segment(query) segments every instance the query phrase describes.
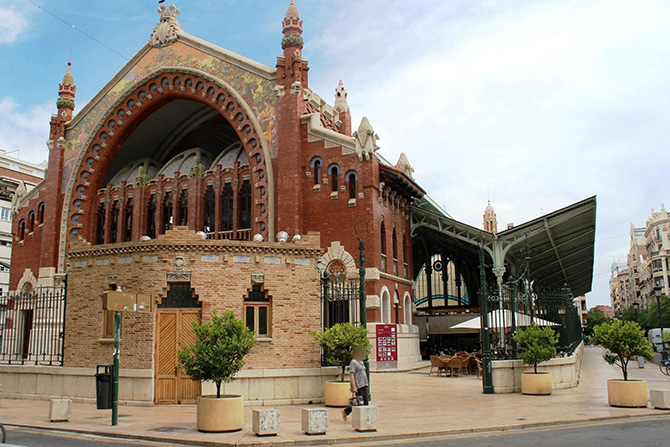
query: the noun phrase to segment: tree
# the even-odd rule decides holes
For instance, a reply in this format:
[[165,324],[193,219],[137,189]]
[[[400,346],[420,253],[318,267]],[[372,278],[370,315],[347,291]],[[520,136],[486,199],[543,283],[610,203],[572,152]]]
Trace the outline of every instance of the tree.
[[221,384],[231,382],[233,378],[244,366],[244,358],[256,344],[256,338],[255,333],[247,328],[242,321],[235,318],[233,311],[228,311],[219,316],[214,308],[210,321],[201,323],[193,322],[193,331],[196,335],[196,340],[193,344],[182,349],[178,354],[178,358],[185,371],[194,381],[213,381],[216,386],[217,399],[221,397]]
[[626,322],[616,319],[610,323],[606,322],[594,328],[593,342],[602,346],[606,351],[603,357],[608,364],[612,365],[616,365],[621,368],[624,380],[628,380],[628,365],[630,360],[639,356],[645,357],[650,361],[653,357],[652,345],[645,337],[644,332],[636,322],[630,321]]
[[370,343],[367,336],[368,332],[366,328],[362,327],[356,327],[348,323],[339,323],[322,332],[317,331],[313,331],[312,335],[319,343],[325,354],[325,359],[328,365],[333,366],[339,366],[342,370],[342,376],[341,380],[344,381],[345,375],[345,369],[350,363],[352,359],[352,351],[354,347],[359,346],[365,347],[369,351],[372,345]]
[[541,327],[534,323],[530,327],[518,331],[513,337],[519,346],[519,357],[525,364],[534,366],[534,373],[537,374],[537,365],[543,362],[554,358],[556,354],[556,350],[555,346],[558,342],[558,336],[552,328],[547,326]]
[[590,309],[587,314],[587,323],[586,330],[587,334],[592,336],[594,327],[606,322],[610,319],[605,315],[603,311],[599,309]]

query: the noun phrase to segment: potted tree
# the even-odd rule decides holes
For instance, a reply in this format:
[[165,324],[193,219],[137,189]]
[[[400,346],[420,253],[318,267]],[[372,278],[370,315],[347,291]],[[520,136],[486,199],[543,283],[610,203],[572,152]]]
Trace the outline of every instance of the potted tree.
[[346,367],[349,365],[352,359],[352,351],[355,346],[363,346],[369,351],[371,345],[367,337],[367,329],[363,327],[356,327],[349,323],[337,324],[322,332],[317,331],[313,331],[312,335],[319,343],[324,352],[326,363],[331,366],[337,366],[341,368],[341,381],[328,381],[325,386],[325,405],[335,407],[346,407],[351,396],[350,383],[345,380]]
[[199,323],[193,322],[193,331],[196,336],[196,341],[179,352],[178,358],[184,370],[194,381],[213,381],[216,387],[216,395],[204,395],[197,398],[197,427],[199,431],[210,432],[240,431],[244,424],[243,398],[239,395],[221,395],[221,384],[231,382],[244,365],[244,358],[256,343],[255,333],[247,328],[242,321],[235,318],[232,310],[219,315],[214,308],[210,321]]
[[621,407],[647,407],[647,391],[646,380],[628,380],[628,366],[631,359],[641,356],[651,360],[653,356],[652,344],[644,337],[644,332],[636,322],[629,321],[625,322],[616,319],[611,323],[604,323],[594,328],[593,342],[602,346],[606,351],[603,357],[608,364],[619,366],[622,372],[623,379],[610,379],[607,383],[609,405]]
[[514,340],[519,344],[519,356],[524,364],[533,366],[533,372],[524,372],[522,375],[522,394],[533,395],[548,395],[552,393],[552,377],[550,372],[538,372],[537,368],[538,364],[549,360],[555,357],[556,353],[555,345],[558,341],[558,336],[551,327],[541,327],[533,323],[531,326],[514,334]]

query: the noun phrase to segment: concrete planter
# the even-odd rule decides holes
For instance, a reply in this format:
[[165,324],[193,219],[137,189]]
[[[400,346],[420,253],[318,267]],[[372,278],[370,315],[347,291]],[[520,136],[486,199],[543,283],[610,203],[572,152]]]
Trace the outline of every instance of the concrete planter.
[[611,379],[607,381],[608,397],[609,406],[633,408],[642,407],[647,407],[647,385],[645,380],[629,380],[625,381],[621,379]]
[[221,399],[213,395],[206,395],[197,398],[197,430],[205,432],[228,432],[241,430],[244,425],[244,402],[242,397],[237,395],[222,395]]
[[349,382],[333,381],[325,382],[325,405],[331,407],[347,407],[349,403],[349,399],[352,395],[350,388],[351,387]]
[[532,372],[526,372],[522,374],[522,394],[529,395],[550,395],[552,392],[552,378],[551,373],[545,372],[534,373]]

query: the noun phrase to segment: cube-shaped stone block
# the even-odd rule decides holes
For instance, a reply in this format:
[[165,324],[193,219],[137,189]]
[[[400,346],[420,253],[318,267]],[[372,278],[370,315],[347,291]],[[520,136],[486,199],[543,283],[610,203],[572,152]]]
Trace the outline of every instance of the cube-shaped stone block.
[[302,408],[302,430],[309,435],[313,435],[326,434],[328,430],[328,410],[315,408],[316,409]]
[[670,390],[650,390],[650,399],[652,407],[659,409],[670,409]]
[[355,430],[361,432],[375,431],[378,429],[379,421],[379,411],[378,407],[372,406],[354,406],[352,409],[352,425]]
[[49,418],[51,422],[65,422],[69,421],[71,414],[71,399],[59,399],[53,398],[50,402],[49,414]]
[[258,436],[273,436],[277,435],[280,421],[280,412],[277,410],[267,409],[257,410],[255,408],[252,412],[252,431]]

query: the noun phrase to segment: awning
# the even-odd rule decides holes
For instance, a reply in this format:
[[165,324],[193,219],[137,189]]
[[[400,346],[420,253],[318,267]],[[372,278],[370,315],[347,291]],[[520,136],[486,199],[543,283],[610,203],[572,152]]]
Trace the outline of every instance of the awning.
[[[512,327],[512,313],[509,309],[505,309],[502,311],[492,311],[488,313],[488,317],[489,327],[495,329]],[[451,329],[481,329],[481,317],[479,316],[454,325],[449,328]],[[526,327],[531,325],[531,319],[529,315],[515,312],[515,325],[518,327]],[[559,324],[536,317],[532,319],[534,323],[540,326],[558,326]]]

